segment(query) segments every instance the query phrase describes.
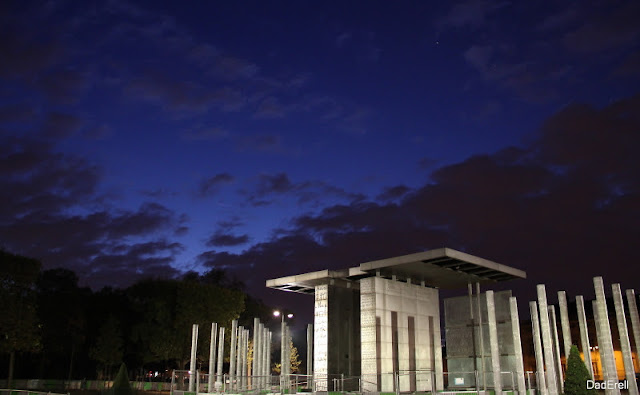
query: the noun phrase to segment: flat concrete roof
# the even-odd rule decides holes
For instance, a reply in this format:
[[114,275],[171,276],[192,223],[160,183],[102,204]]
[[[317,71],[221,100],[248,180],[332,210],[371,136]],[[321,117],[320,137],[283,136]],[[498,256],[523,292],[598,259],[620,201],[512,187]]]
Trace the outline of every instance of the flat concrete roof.
[[328,283],[332,280],[356,281],[359,279],[378,275],[387,278],[395,276],[397,280],[404,281],[410,279],[412,283],[420,283],[424,281],[426,286],[445,289],[452,289],[466,287],[468,283],[491,283],[527,277],[524,271],[449,248],[440,248],[432,250],[363,263],[356,267],[338,270],[325,270],[267,280],[266,286],[275,289],[309,294],[313,294],[315,286]]

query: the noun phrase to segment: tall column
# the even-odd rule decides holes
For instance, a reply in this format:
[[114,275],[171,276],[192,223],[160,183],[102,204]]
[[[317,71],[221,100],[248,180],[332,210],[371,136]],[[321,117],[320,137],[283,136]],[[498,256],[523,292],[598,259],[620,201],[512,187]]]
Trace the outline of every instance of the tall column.
[[217,362],[216,388],[219,390],[222,386],[223,380],[223,372],[224,350],[224,346],[225,328],[220,326],[219,331],[218,349]]
[[268,373],[269,365],[268,361],[269,337],[269,330],[265,327],[263,331],[263,340],[262,361],[262,365],[263,387],[269,386]]
[[[604,376],[605,381],[614,382],[618,382],[613,346],[610,327],[603,281],[602,277],[594,277],[593,281],[596,297],[597,304],[598,318],[602,342],[598,339],[599,350],[600,350]],[[605,394],[612,394],[619,395],[620,391],[617,387],[612,389],[605,389]]]
[[308,382],[311,382],[311,377],[310,377],[313,373],[312,365],[313,361],[313,324],[307,324],[307,356],[306,373],[309,377],[307,378]]
[[638,389],[635,377],[635,370],[634,368],[629,337],[624,309],[624,304],[621,292],[620,284],[613,284],[612,289],[614,304],[616,313],[616,317],[623,359],[625,374],[628,384],[629,395],[638,395]]
[[478,321],[479,326],[478,327],[479,336],[480,354],[481,365],[480,366],[480,376],[483,388],[486,393],[487,388],[486,383],[486,375],[485,358],[483,326],[482,318],[481,303],[481,297],[480,286],[479,281],[476,285],[477,311]]
[[546,395],[548,394],[545,377],[543,353],[540,335],[539,317],[538,312],[537,303],[534,301],[530,301],[530,309],[532,325],[532,332],[536,364],[536,370],[537,378],[536,383],[541,395]]
[[581,295],[576,296],[576,301],[579,325],[581,342],[582,349],[584,361],[592,379],[594,378],[590,344],[585,309],[583,296]]
[[[635,351],[637,358],[640,358],[640,320],[636,300],[635,293],[633,289],[626,290],[627,302],[629,307],[630,317],[631,322],[634,341],[634,345],[633,350]],[[640,362],[638,367],[640,370]]]
[[537,284],[537,295],[538,299],[541,331],[543,347],[544,358],[546,365],[546,377],[549,395],[558,395],[558,388],[556,370],[554,362],[553,344],[549,319],[545,285],[541,284]]
[[236,351],[237,341],[238,319],[232,321],[231,335],[230,350],[230,360],[229,381],[232,391],[235,387],[235,383],[234,385],[236,371],[235,366],[236,368]]
[[194,379],[196,375],[196,355],[197,351],[198,329],[198,324],[192,324],[192,335],[191,354],[189,374],[189,391],[194,393],[195,389],[195,381]]
[[208,383],[207,392],[209,393],[213,392],[214,385],[215,367],[216,340],[217,328],[217,323],[212,323],[211,330],[210,341],[209,364],[209,368]]
[[572,343],[571,335],[570,324],[568,313],[567,300],[565,291],[558,291],[558,300],[559,304],[561,325],[565,359],[565,366],[567,366],[569,356]]
[[552,331],[554,350],[555,361],[557,377],[560,394],[564,392],[564,384],[562,367],[560,349],[559,339],[557,326],[557,322],[555,310],[555,306],[551,305],[553,306],[548,306],[550,323]]
[[281,326],[281,334],[280,338],[281,343],[280,362],[281,371],[280,373],[283,378],[286,373],[285,370],[285,361],[286,352],[285,348],[286,340],[286,323],[282,319]]
[[264,325],[261,323],[259,323],[258,328],[257,339],[256,343],[254,347],[254,360],[256,361],[255,370],[256,381],[258,388],[262,389],[263,377],[262,378],[263,368],[263,346],[264,338],[263,334],[264,330]]
[[253,343],[253,362],[251,374],[252,376],[252,382],[251,380],[252,389],[256,390],[257,388],[258,371],[257,370],[258,365],[258,361],[256,357],[257,353],[259,337],[258,333],[259,331],[259,327],[260,323],[258,318],[254,318]]
[[265,366],[265,373],[266,373],[269,386],[271,386],[271,370],[272,362],[271,358],[272,354],[271,355],[272,349],[272,332],[268,330],[267,346],[267,350],[266,357],[267,355]]
[[490,290],[486,292],[487,309],[489,332],[490,347],[491,355],[493,376],[495,395],[501,395],[502,391],[501,370],[500,371],[499,349],[497,335],[497,326],[495,314],[495,304],[493,291]]
[[237,330],[237,341],[236,364],[236,388],[241,392],[242,372],[242,353],[243,335],[244,327],[240,325]]
[[246,391],[248,387],[248,365],[248,351],[249,329],[243,330],[242,354],[242,376],[241,387],[243,391]]
[[517,301],[515,297],[510,297],[510,308],[511,322],[515,355],[515,359],[517,379],[517,390],[519,395],[526,395],[526,387],[524,373],[524,367],[520,332],[519,317],[517,306]]

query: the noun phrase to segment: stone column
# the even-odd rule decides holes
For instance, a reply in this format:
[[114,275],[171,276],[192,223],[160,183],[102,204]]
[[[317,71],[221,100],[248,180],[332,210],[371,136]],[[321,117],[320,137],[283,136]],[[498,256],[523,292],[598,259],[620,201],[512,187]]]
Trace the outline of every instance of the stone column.
[[251,376],[252,376],[251,385],[253,390],[257,390],[257,377],[259,373],[257,369],[258,365],[258,361],[256,357],[258,338],[259,340],[259,327],[260,323],[258,318],[254,318],[253,338],[253,342],[252,346],[253,350],[253,356]]
[[306,372],[309,377],[307,378],[308,382],[311,382],[311,376],[313,373],[312,365],[313,361],[313,324],[307,324],[307,359]]
[[216,386],[219,391],[222,386],[223,382],[223,372],[224,350],[224,346],[225,328],[221,327],[219,330],[218,351],[217,362],[217,375]]
[[238,391],[241,391],[242,373],[242,351],[243,333],[244,329],[243,326],[239,326],[237,332],[237,340],[236,363],[236,368],[235,372],[236,376],[236,387]]
[[[618,382],[617,371],[615,361],[609,320],[606,301],[603,281],[602,277],[594,277],[593,281],[596,296],[598,316],[597,322],[600,328],[600,336],[603,340],[598,339],[599,350],[600,350],[604,376],[605,381]],[[612,394],[619,395],[621,391],[617,388],[604,390],[606,395]]]
[[590,344],[585,309],[583,296],[579,294],[576,298],[577,311],[580,331],[581,345],[582,346],[583,358],[591,377],[594,378]]
[[612,289],[614,304],[616,313],[616,317],[619,335],[626,379],[627,378],[629,395],[638,395],[638,389],[635,377],[635,370],[634,368],[629,337],[624,309],[624,304],[621,292],[620,284],[613,284]]
[[568,313],[567,300],[565,291],[558,291],[558,300],[559,304],[562,333],[564,349],[565,361],[565,366],[567,366],[568,359],[572,343],[571,335],[570,324]]
[[[636,300],[635,293],[633,289],[626,290],[627,302],[629,307],[630,317],[631,322],[634,341],[634,346],[633,350],[635,351],[637,358],[640,358],[640,320]],[[638,367],[640,370],[640,363]]]
[[212,323],[210,339],[209,367],[208,383],[207,392],[212,394],[214,386],[214,380],[215,372],[214,374],[215,366],[215,361],[216,345],[217,323]]
[[515,355],[515,366],[517,377],[517,389],[519,395],[526,395],[526,387],[524,373],[524,369],[521,339],[520,333],[519,316],[517,308],[517,302],[515,297],[510,297],[510,310],[513,340]]
[[235,382],[236,366],[236,350],[237,340],[238,320],[232,320],[231,338],[230,345],[230,361],[229,378],[230,388],[233,390],[235,387],[234,380]]
[[555,362],[558,384],[560,393],[564,392],[564,387],[562,367],[561,360],[559,340],[557,327],[557,323],[555,310],[555,306],[548,306],[550,323],[552,331],[554,350]]
[[192,324],[192,336],[191,353],[189,375],[189,391],[194,393],[195,389],[195,381],[194,379],[196,375],[196,356],[197,352],[198,330],[198,324]]
[[495,395],[501,395],[502,391],[501,370],[500,371],[499,349],[497,335],[497,325],[495,315],[495,304],[493,291],[490,290],[485,292],[486,298],[489,331],[490,349],[491,355],[493,376]]
[[558,388],[556,371],[554,362],[553,344],[549,319],[545,285],[541,284],[537,284],[537,295],[538,299],[541,331],[543,347],[544,358],[546,365],[546,378],[549,395],[558,395]]
[[263,373],[263,361],[264,339],[264,323],[259,323],[257,338],[257,342],[254,351],[254,357],[257,362],[256,367],[256,374],[257,378],[258,388],[262,389],[264,380]]
[[536,383],[541,395],[547,395],[548,391],[547,391],[544,368],[544,363],[542,347],[540,335],[539,318],[537,304],[535,301],[530,301],[530,309],[532,325],[532,331],[536,364],[536,370],[537,378]]
[[265,370],[267,377],[269,385],[271,385],[271,370],[272,362],[271,358],[272,346],[272,332],[268,330],[267,347],[267,356],[265,366]]
[[242,379],[241,384],[242,390],[247,390],[248,378],[248,358],[247,360],[248,351],[249,329],[243,330],[242,355],[241,353],[242,367]]
[[480,369],[480,377],[482,384],[483,390],[486,391],[487,390],[486,381],[486,375],[485,358],[483,326],[482,318],[481,303],[480,299],[481,299],[480,285],[478,281],[476,284],[477,314],[478,318],[478,331],[480,351],[480,358],[481,362]]
[[314,329],[314,362],[313,360],[314,376],[316,379],[316,387],[315,391],[328,391],[327,375],[328,371],[328,285],[320,285],[315,287]]

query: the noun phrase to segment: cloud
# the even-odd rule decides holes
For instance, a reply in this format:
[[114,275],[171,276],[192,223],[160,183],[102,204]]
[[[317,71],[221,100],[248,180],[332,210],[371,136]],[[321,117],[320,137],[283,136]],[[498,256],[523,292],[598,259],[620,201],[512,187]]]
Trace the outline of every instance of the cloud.
[[[319,211],[294,218],[289,228],[279,230],[272,239],[252,246],[237,254],[208,251],[200,255],[200,262],[210,267],[225,267],[248,278],[259,287],[265,279],[323,269],[353,266],[361,262],[445,246],[455,248],[525,270],[529,278],[527,287],[519,286],[516,293],[527,298],[535,297],[533,284],[546,283],[549,292],[565,289],[571,293],[585,292],[591,288],[590,276],[605,274],[608,281],[619,281],[630,287],[640,273],[640,268],[626,263],[640,260],[640,251],[635,247],[640,228],[640,162],[636,159],[640,146],[640,95],[601,108],[579,105],[567,107],[546,121],[533,142],[520,148],[506,148],[490,155],[480,155],[434,170],[427,184],[408,190],[398,187],[398,200],[372,202],[363,200],[328,206]],[[298,185],[282,173],[265,178],[263,190],[291,194]]]
[[58,70],[49,72],[40,78],[37,83],[38,87],[45,93],[50,100],[56,103],[65,104],[76,102],[87,88],[89,83],[88,77],[83,73],[71,70]]
[[215,233],[207,240],[206,245],[210,247],[230,247],[245,244],[249,241],[249,237],[247,234],[237,235],[220,233],[219,231]]
[[476,28],[485,25],[487,18],[500,9],[508,5],[508,3],[503,1],[473,0],[467,0],[458,2],[452,6],[448,13],[443,17],[438,18],[435,24],[438,29],[451,28],[464,28],[462,27]]
[[0,206],[0,237],[3,241],[3,247],[15,253],[31,256],[41,260],[44,268],[66,267],[74,271],[84,280],[84,284],[96,287],[115,284],[125,286],[144,276],[153,275],[171,276],[177,272],[171,265],[182,248],[179,243],[166,241],[166,237],[185,230],[185,218],[157,203],[147,202],[132,210],[119,210],[112,208],[112,202],[98,192],[102,174],[100,169],[82,157],[56,152],[52,143],[5,135],[0,143],[0,200],[7,203]]
[[564,37],[564,42],[567,48],[576,52],[589,54],[625,48],[635,44],[640,36],[640,28],[637,22],[640,17],[640,4],[635,1],[623,1],[607,4],[610,8],[601,10],[596,7],[580,27],[567,33]]
[[74,115],[63,113],[54,112],[49,114],[46,119],[43,126],[42,133],[43,137],[53,139],[61,139],[69,137],[77,133],[84,124],[84,121],[78,117]]
[[219,173],[215,175],[206,179],[202,180],[199,186],[199,192],[200,196],[211,196],[217,193],[222,185],[231,183],[234,181],[234,177],[228,173]]

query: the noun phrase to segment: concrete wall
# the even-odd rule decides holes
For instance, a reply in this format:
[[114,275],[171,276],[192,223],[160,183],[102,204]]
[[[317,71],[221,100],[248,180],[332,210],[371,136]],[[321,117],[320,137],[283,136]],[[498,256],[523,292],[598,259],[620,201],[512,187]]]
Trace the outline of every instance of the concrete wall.
[[[477,297],[473,294],[472,301],[474,322],[472,327],[470,309],[469,296],[464,296],[444,299],[445,321],[445,341],[449,388],[464,388],[476,386],[474,370],[479,371],[479,381],[478,385],[482,388],[484,384],[482,377],[486,380],[486,386],[493,389],[492,363],[491,363],[486,294],[482,293],[480,299],[484,356],[484,374],[482,374],[482,367],[479,324],[477,309]],[[509,299],[512,291],[502,291],[494,293],[499,352],[500,356],[500,367],[501,372],[515,371],[515,353],[510,315]],[[512,381],[510,376],[502,374],[502,388],[512,388]]]
[[418,285],[376,277],[371,277],[360,280],[360,299],[362,350],[362,369],[363,391],[368,392],[380,391],[389,393],[395,390],[394,372],[399,373],[399,391],[430,391],[435,377],[437,389],[442,389],[442,357],[440,335],[439,302],[438,290]]
[[[350,283],[343,281],[335,281],[333,284],[315,286],[314,337],[314,358],[313,367],[317,391],[333,391],[333,379],[351,376],[360,376],[360,294],[358,289],[353,287]],[[345,389],[357,389],[357,380],[350,380],[345,383]]]

